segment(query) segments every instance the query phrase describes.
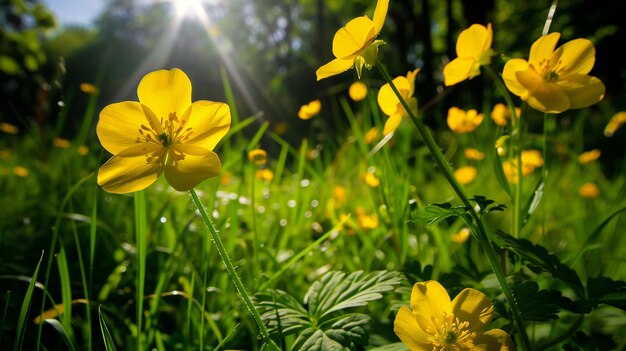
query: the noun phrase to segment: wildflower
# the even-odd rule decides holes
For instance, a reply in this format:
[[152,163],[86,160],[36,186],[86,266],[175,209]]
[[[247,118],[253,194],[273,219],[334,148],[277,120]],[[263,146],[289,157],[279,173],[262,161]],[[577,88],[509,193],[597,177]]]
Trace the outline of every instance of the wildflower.
[[388,8],[389,0],[378,0],[374,13],[373,19],[363,16],[353,19],[335,33],[333,40],[332,48],[333,54],[336,58],[319,68],[316,72],[317,79],[318,81],[325,78],[342,73],[355,66],[359,79],[360,79],[363,67],[370,69],[375,63],[378,47],[385,42],[381,40],[374,40],[381,30],[384,23]]
[[364,99],[367,95],[367,87],[364,83],[360,81],[355,81],[357,82],[352,83],[349,88],[349,94],[350,98],[354,101],[360,101]]
[[374,173],[367,172],[364,177],[365,183],[372,188],[377,187],[380,185],[380,179],[373,174]]
[[[407,113],[402,104],[388,83],[380,88],[377,99],[379,105],[384,114],[389,116],[384,127],[383,134],[386,135],[394,131],[399,126],[402,121],[403,116]],[[420,70],[418,67],[417,69],[408,72],[406,76],[395,77],[392,82],[399,92],[405,102],[407,102],[410,108],[415,111],[417,110],[417,99],[413,97],[416,77]]]
[[622,124],[626,123],[626,111],[622,111],[615,114],[609,121],[607,125],[604,130],[604,135],[607,137],[612,137],[615,132]]
[[484,153],[476,149],[472,148],[467,148],[465,149],[464,150],[464,155],[466,159],[475,160],[482,160],[484,159],[485,155]]
[[379,137],[380,133],[379,129],[376,127],[374,127],[369,130],[366,133],[364,137],[364,142],[365,140],[366,144],[370,144],[371,143]]
[[273,131],[278,135],[283,135],[287,132],[288,128],[288,126],[287,124],[283,122],[278,122],[280,123],[276,123],[273,127]]
[[321,101],[319,100],[314,100],[305,105],[301,106],[298,113],[298,117],[303,120],[307,120],[313,117],[319,113],[321,109]]
[[556,44],[560,36],[559,32],[541,36],[531,47],[528,61],[521,59],[511,59],[505,64],[502,76],[507,88],[514,94],[518,96],[536,110],[546,113],[559,113],[571,109],[578,109],[590,106],[602,100],[605,93],[605,86],[598,78],[588,75],[595,62],[595,49],[592,42],[586,39],[576,39],[568,42],[555,50]]
[[[501,103],[497,103],[492,109],[491,116],[495,124],[501,126],[506,126],[511,119],[511,115],[510,110],[505,105]],[[521,109],[516,106],[515,111],[516,117],[519,118],[521,114]]]
[[370,215],[366,214],[363,214],[359,215],[357,219],[359,227],[364,230],[369,229],[374,229],[378,227],[379,223],[377,215],[375,213]]
[[[539,150],[522,150],[522,176],[527,176],[533,173],[536,168],[543,166],[544,161]],[[509,182],[516,184],[518,179],[517,163],[517,159],[513,159],[512,161],[506,161],[502,163],[504,173]]]
[[585,183],[580,187],[578,191],[580,196],[584,198],[589,199],[595,198],[599,195],[599,191],[600,191],[597,185],[591,182],[586,182],[588,183]]
[[219,181],[220,185],[227,185],[231,183],[233,179],[233,175],[229,172],[222,172],[222,173],[220,176]]
[[89,148],[87,146],[83,145],[80,145],[77,150],[78,154],[82,156],[86,156],[89,152]]
[[475,167],[471,166],[464,166],[455,170],[454,173],[455,177],[459,183],[463,185],[471,183],[476,177],[477,173],[477,169]]
[[58,137],[53,139],[53,144],[55,147],[62,148],[66,149],[71,147],[71,142],[67,139],[66,139]]
[[333,197],[334,201],[340,204],[345,202],[347,197],[346,195],[346,191],[345,187],[339,185],[335,185],[333,189]]
[[274,175],[272,171],[268,169],[262,169],[256,171],[256,178],[262,180],[266,181],[270,181],[272,180]]
[[262,165],[266,163],[267,161],[267,153],[265,150],[261,149],[252,149],[248,154],[248,159],[256,165]]
[[464,289],[451,301],[449,296],[444,287],[436,281],[417,282],[413,287],[410,304],[411,309],[403,305],[399,310],[394,322],[394,332],[411,351],[420,350],[514,350],[514,345],[507,333],[499,329],[493,329],[483,332],[483,328],[492,318],[494,311],[492,303],[482,292],[469,288]]
[[495,54],[491,48],[493,37],[493,32],[490,22],[486,27],[479,24],[474,24],[460,33],[456,45],[457,58],[448,63],[443,69],[444,79],[444,84],[449,87],[467,79],[471,79],[480,74],[480,66],[487,65],[491,62],[491,57]]
[[87,83],[81,83],[79,87],[81,91],[87,94],[95,95],[99,94],[99,88],[91,84]]
[[457,133],[465,133],[474,131],[483,121],[483,114],[479,114],[476,109],[471,109],[467,111],[461,109],[456,107],[451,107],[448,112],[447,119],[447,123],[451,130]]
[[179,69],[175,68],[169,71],[163,70],[152,72],[143,77],[137,89],[139,102],[127,101],[108,105],[102,110],[97,127],[97,135],[103,147],[114,155],[99,169],[98,182],[106,191],[114,193],[128,193],[144,189],[156,181],[163,172],[169,184],[178,191],[185,191],[194,187],[204,180],[219,174],[221,166],[218,156],[212,150],[229,129],[231,120],[229,106],[224,103],[202,100],[191,103],[191,83],[185,73]]
[[600,157],[601,153],[601,149],[594,149],[589,151],[581,153],[578,157],[578,160],[580,164],[587,164],[592,162],[596,160]]
[[29,171],[27,168],[20,166],[14,166],[13,169],[13,173],[18,176],[21,177],[26,177],[29,175]]
[[11,151],[7,149],[1,149],[0,152],[0,159],[2,159],[7,160],[11,158]]
[[1,122],[0,125],[0,130],[4,132],[4,133],[16,135],[19,131],[19,128],[16,126],[9,123],[3,122]]
[[470,235],[470,229],[466,227],[461,229],[458,233],[456,233],[451,236],[451,240],[455,243],[460,244],[464,243],[468,239]]

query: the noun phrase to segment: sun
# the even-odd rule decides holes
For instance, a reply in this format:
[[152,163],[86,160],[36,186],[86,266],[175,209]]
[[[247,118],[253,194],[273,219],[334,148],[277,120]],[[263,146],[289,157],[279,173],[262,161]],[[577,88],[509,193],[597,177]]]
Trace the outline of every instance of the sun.
[[196,16],[204,11],[203,6],[204,0],[171,0],[170,2],[175,16],[178,18],[187,18]]

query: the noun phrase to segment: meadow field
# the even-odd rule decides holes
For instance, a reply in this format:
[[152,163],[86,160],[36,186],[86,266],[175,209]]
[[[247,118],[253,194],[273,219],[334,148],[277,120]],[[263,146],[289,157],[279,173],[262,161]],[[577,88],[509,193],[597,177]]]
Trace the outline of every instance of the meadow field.
[[[125,68],[125,50],[100,52],[98,61],[85,60],[94,53],[79,50],[59,61],[48,58],[54,68],[47,89],[29,90],[31,113],[22,113],[5,84],[0,129],[0,350],[515,350],[624,350],[626,346],[626,240],[624,236],[626,187],[624,76],[612,76],[598,67],[603,51],[593,45],[618,30],[606,23],[591,39],[559,21],[558,1],[524,9],[542,19],[515,49],[498,47],[508,38],[497,33],[509,19],[502,13],[481,23],[466,22],[453,32],[452,55],[433,71],[421,59],[403,60],[393,49],[400,29],[399,1],[372,0],[358,3],[357,12],[341,13],[342,5],[329,2],[338,23],[328,30],[322,62],[310,55],[307,74],[261,83],[254,95],[242,87],[242,76],[225,55],[246,51],[245,45],[224,46],[227,29],[196,22],[194,30],[212,37],[215,62],[196,65],[194,48],[165,62],[129,51]],[[33,71],[19,75],[2,59],[3,80],[44,87]],[[48,39],[48,54],[69,50],[69,41]],[[100,48],[96,34],[79,31],[74,34]],[[188,12],[202,13],[202,1],[184,1]],[[265,108],[263,101],[288,102],[285,108]],[[435,76],[431,92],[422,88]],[[157,16],[146,10],[146,23]],[[182,38],[177,46],[194,42]]]

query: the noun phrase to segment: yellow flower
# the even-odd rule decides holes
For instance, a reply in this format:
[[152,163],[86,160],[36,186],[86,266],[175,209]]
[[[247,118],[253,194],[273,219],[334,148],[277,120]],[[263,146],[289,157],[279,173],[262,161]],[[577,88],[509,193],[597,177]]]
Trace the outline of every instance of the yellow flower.
[[225,103],[202,100],[191,103],[191,82],[185,73],[179,69],[153,71],[142,78],[137,89],[139,102],[126,101],[109,105],[102,110],[97,127],[97,135],[103,147],[114,155],[100,169],[98,175],[98,184],[110,193],[128,193],[144,189],[156,181],[163,172],[169,184],[178,191],[185,191],[194,187],[204,180],[219,174],[221,166],[218,156],[212,150],[229,130],[231,120],[229,106]]
[[[544,162],[540,150],[522,150],[522,176],[527,176],[534,172],[535,169],[543,166]],[[502,163],[504,173],[509,182],[516,184],[518,179],[517,166],[517,160],[513,159],[512,161],[506,161]]]
[[604,130],[604,135],[608,137],[612,137],[615,132],[622,124],[626,123],[626,111],[622,111],[615,114],[609,121],[607,125]]
[[87,94],[90,94],[95,95],[99,94],[99,89],[95,86],[91,84],[87,83],[81,83],[80,86],[79,85],[81,91]]
[[482,292],[469,288],[462,290],[452,301],[444,287],[436,281],[417,282],[413,287],[410,302],[410,308],[403,306],[399,310],[394,322],[394,332],[411,351],[434,350],[514,350],[515,348],[509,335],[501,329],[493,329],[483,332],[484,327],[490,322],[494,312],[493,304]]
[[364,99],[367,95],[367,87],[364,83],[360,81],[355,81],[357,82],[352,83],[349,88],[349,94],[350,98],[354,101],[360,101]]
[[11,151],[7,149],[1,149],[0,152],[0,159],[2,159],[7,160],[11,158]]
[[485,156],[486,155],[482,152],[476,149],[472,148],[467,148],[464,150],[464,154],[465,158],[473,160],[483,160]]
[[371,187],[378,187],[380,184],[380,179],[373,174],[374,173],[367,172],[364,177],[364,179],[367,185]]
[[379,129],[376,127],[374,127],[369,130],[366,133],[364,137],[364,142],[365,140],[366,144],[370,144],[371,143],[379,137],[380,133]]
[[479,24],[474,24],[460,33],[456,45],[457,58],[448,63],[443,69],[444,79],[444,84],[449,87],[467,79],[471,79],[480,74],[480,66],[489,64],[494,53],[491,48],[493,37],[493,32],[490,22],[486,27]]
[[29,171],[27,168],[20,166],[15,166],[13,169],[13,173],[18,176],[21,177],[26,177],[29,175]]
[[377,215],[375,213],[370,215],[366,214],[359,214],[357,219],[359,227],[362,229],[374,229],[378,227],[379,223]]
[[1,122],[0,125],[0,130],[4,132],[4,133],[16,135],[19,131],[19,128],[16,126],[5,122]]
[[[497,103],[492,109],[491,116],[495,124],[501,126],[506,126],[511,118],[511,114],[509,109],[505,105],[501,103]],[[516,117],[519,118],[521,114],[521,109],[516,106],[515,111]]]
[[71,147],[71,143],[69,140],[62,138],[58,137],[53,139],[53,144],[55,147],[62,148],[69,148]]
[[[383,134],[386,135],[396,130],[402,121],[402,119],[406,112],[402,104],[394,92],[389,84],[385,84],[379,90],[377,98],[378,104],[385,115],[389,116],[384,127]],[[402,97],[413,111],[417,111],[417,99],[413,97],[414,92],[416,75],[419,73],[420,69],[419,68],[408,72],[406,77],[402,76],[394,78],[392,82],[399,92]]]
[[83,145],[80,145],[77,150],[78,154],[82,156],[86,156],[89,152],[89,148],[87,146]]
[[461,109],[456,107],[451,107],[448,112],[447,119],[447,123],[450,129],[456,133],[465,133],[474,131],[483,121],[483,114],[479,114],[476,109],[471,109],[467,111]]
[[309,102],[308,104],[304,105],[299,109],[298,116],[300,119],[307,120],[318,114],[321,110],[321,102],[320,99]]
[[265,150],[261,149],[252,149],[248,154],[248,159],[256,165],[262,165],[266,163],[267,161],[267,153]]
[[268,169],[260,169],[262,170],[257,170],[255,175],[258,179],[266,181],[270,181],[272,180],[274,175],[272,171]]
[[580,196],[587,199],[596,198],[599,194],[599,189],[597,185],[593,183],[589,182],[587,182],[580,187],[578,191]]
[[582,164],[587,164],[592,162],[596,160],[600,157],[601,153],[601,150],[597,149],[593,149],[593,150],[581,153],[578,158],[579,163]]
[[222,172],[220,176],[219,181],[220,185],[227,185],[231,183],[233,179],[233,175],[229,172]]
[[576,39],[568,42],[555,50],[556,45],[560,36],[559,32],[541,36],[531,47],[528,61],[521,59],[511,59],[505,64],[502,76],[507,88],[514,94],[518,96],[536,110],[546,113],[560,113],[567,110],[584,108],[601,101],[605,93],[605,86],[598,78],[588,75],[595,62],[595,49],[592,42],[586,39]]
[[378,0],[374,13],[373,19],[364,16],[353,19],[335,33],[333,40],[332,49],[333,54],[336,58],[319,68],[316,72],[317,79],[318,81],[325,78],[342,73],[355,66],[357,74],[360,80],[363,66],[370,70],[375,63],[378,47],[385,43],[381,40],[374,40],[381,30],[384,23],[388,8],[389,0]]
[[469,228],[462,228],[459,232],[452,235],[451,238],[452,241],[458,244],[460,244],[464,243],[468,239],[470,235],[470,231]]
[[477,169],[475,167],[471,166],[464,166],[455,170],[454,173],[455,177],[459,183],[463,185],[471,183],[476,177],[477,173]]
[[334,201],[340,204],[345,202],[347,197],[346,196],[346,191],[345,187],[338,185],[336,185],[333,189],[333,197]]

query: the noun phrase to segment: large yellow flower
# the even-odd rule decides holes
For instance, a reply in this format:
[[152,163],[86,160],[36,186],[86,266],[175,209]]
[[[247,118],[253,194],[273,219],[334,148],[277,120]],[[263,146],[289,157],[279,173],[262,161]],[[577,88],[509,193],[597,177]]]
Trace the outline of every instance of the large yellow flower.
[[441,284],[436,281],[418,282],[413,287],[410,304],[411,309],[402,305],[394,321],[394,331],[402,341],[411,351],[426,350],[514,350],[514,346],[508,334],[501,329],[493,329],[483,333],[483,329],[493,316],[494,310],[492,303],[484,294],[479,291],[469,288],[464,289],[451,301],[449,295]]
[[128,193],[144,189],[156,181],[163,172],[169,184],[178,191],[185,191],[194,187],[207,178],[215,176],[220,172],[220,162],[218,156],[212,151],[216,145],[229,130],[231,120],[229,106],[224,103],[202,100],[191,103],[191,82],[184,72],[177,68],[170,70],[161,70],[150,73],[143,77],[137,89],[139,102],[126,101],[109,105],[102,110],[97,127],[97,135],[103,147],[114,155],[100,169],[98,175],[98,184],[110,193]]
[[494,53],[491,47],[493,39],[493,32],[490,22],[486,27],[479,24],[474,24],[460,33],[456,45],[456,49],[457,57],[446,65],[443,70],[444,78],[444,84],[449,87],[467,79],[471,79],[480,74],[480,66],[489,64]]
[[521,59],[511,59],[505,64],[502,76],[507,87],[513,94],[519,96],[533,108],[546,113],[559,113],[571,109],[578,109],[590,106],[602,100],[605,93],[605,86],[598,78],[588,75],[595,62],[595,49],[591,41],[584,39],[576,39],[568,42],[555,50],[556,45],[560,37],[560,33],[551,33],[540,38],[532,45],[528,61]]
[[[384,127],[383,134],[386,135],[396,130],[402,121],[402,119],[406,112],[402,104],[388,83],[380,88],[377,98],[378,103],[383,113],[389,116]],[[402,76],[394,78],[392,82],[399,92],[402,97],[415,112],[417,109],[417,99],[413,97],[414,93],[416,75],[419,73],[420,69],[419,68],[408,72],[406,77]]]
[[343,27],[336,32],[333,39],[332,50],[335,59],[319,68],[316,72],[318,81],[325,78],[342,73],[355,66],[359,79],[364,65],[368,70],[374,65],[376,58],[378,47],[385,43],[381,40],[374,40],[381,30],[385,20],[389,4],[389,0],[378,0],[374,13],[373,19],[363,16],[351,20]]

